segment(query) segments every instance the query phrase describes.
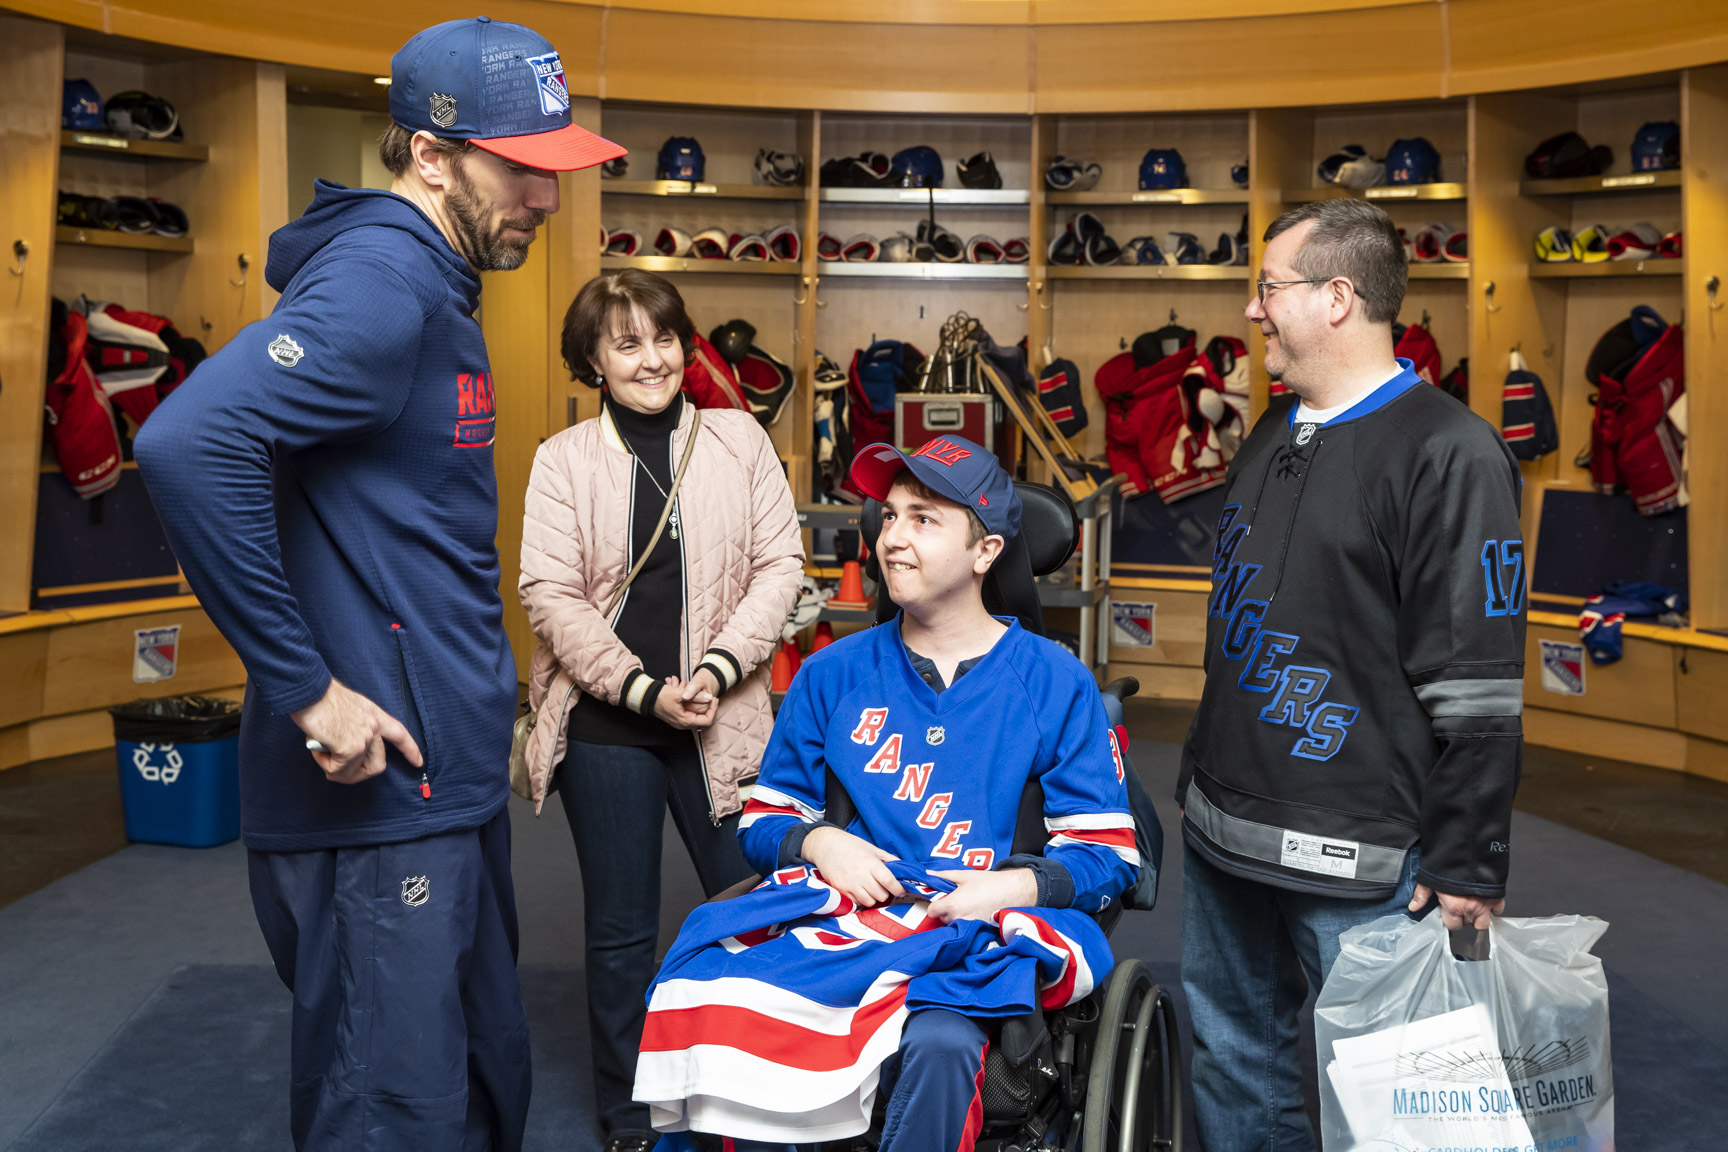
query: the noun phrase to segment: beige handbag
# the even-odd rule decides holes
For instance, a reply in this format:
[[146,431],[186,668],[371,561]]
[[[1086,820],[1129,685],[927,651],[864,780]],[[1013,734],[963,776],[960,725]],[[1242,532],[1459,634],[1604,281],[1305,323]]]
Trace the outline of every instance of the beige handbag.
[[[700,408],[694,408],[692,429],[661,513],[649,543],[612,596],[605,610],[605,616],[610,618],[630,586],[656,547],[673,509],[681,484],[691,460],[702,420]],[[527,745],[537,722],[538,710],[524,706],[526,710],[515,720],[509,763],[511,792],[525,799],[532,799],[531,784],[526,759]]]

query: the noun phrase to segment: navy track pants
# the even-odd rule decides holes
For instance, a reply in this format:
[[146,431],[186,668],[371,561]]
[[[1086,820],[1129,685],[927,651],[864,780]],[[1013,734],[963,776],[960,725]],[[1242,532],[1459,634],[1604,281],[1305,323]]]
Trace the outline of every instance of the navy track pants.
[[278,973],[293,994],[291,1126],[295,1147],[303,1152],[513,1152],[521,1148],[530,1092],[529,1037],[516,971],[518,936],[510,862],[510,826],[507,810],[480,827],[385,845],[280,853],[250,852],[250,881],[255,910]]

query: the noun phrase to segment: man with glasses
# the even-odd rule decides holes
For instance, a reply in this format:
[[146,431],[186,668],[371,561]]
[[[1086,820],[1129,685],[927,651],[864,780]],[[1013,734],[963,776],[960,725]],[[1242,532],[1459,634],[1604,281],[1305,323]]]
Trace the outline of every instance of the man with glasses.
[[1511,811],[1521,753],[1524,570],[1517,464],[1496,430],[1394,357],[1391,327],[1404,297],[1408,268],[1396,228],[1378,207],[1352,198],[1305,204],[1269,226],[1257,294],[1245,311],[1266,339],[1266,370],[1295,393],[1272,404],[1231,463],[1214,554],[1203,697],[1184,749],[1177,798],[1185,810],[1183,977],[1195,1033],[1193,1077],[1199,1139],[1212,1152],[1315,1148],[1301,1093],[1298,1015],[1308,989],[1325,980],[1348,928],[1402,910],[1423,914],[1437,901],[1444,925],[1483,928],[1504,905]]

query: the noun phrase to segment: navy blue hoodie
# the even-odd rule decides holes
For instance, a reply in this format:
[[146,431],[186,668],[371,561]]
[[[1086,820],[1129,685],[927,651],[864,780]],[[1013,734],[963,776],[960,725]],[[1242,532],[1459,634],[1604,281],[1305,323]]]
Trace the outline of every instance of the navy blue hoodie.
[[[249,848],[290,851],[399,841],[483,824],[505,804],[517,674],[503,627],[495,537],[497,506],[492,444],[495,409],[488,357],[476,319],[480,280],[424,214],[403,197],[320,182],[306,215],[272,235],[266,280],[283,295],[270,318],[250,325],[207,361],[153,414],[136,441],[136,458],[188,581],[249,672],[241,741],[243,835]],[[333,675],[403,722],[426,757],[424,778],[391,747],[387,771],[358,785],[330,783],[314,762],[289,714],[319,701]]]

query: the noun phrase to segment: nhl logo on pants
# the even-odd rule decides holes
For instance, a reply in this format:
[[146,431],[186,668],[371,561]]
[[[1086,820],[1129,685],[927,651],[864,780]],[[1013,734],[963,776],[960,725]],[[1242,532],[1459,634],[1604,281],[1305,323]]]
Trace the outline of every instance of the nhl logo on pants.
[[429,897],[429,883],[427,875],[418,877],[408,877],[403,880],[401,898],[404,904],[413,907],[423,905]]

